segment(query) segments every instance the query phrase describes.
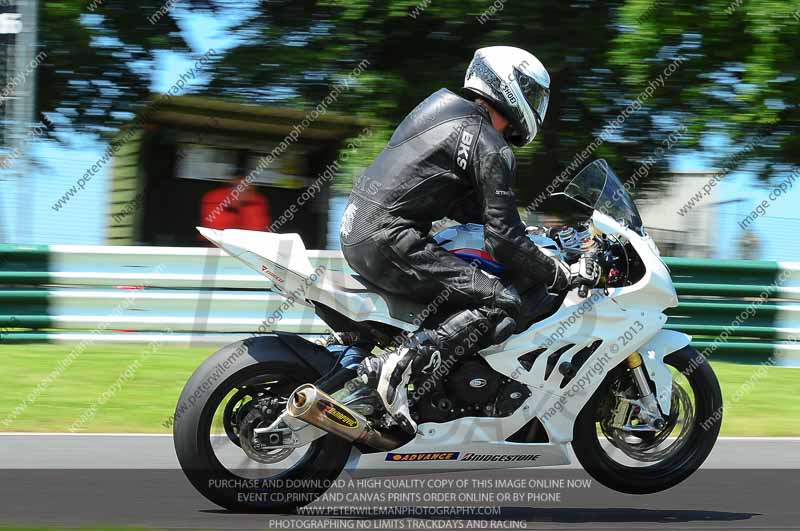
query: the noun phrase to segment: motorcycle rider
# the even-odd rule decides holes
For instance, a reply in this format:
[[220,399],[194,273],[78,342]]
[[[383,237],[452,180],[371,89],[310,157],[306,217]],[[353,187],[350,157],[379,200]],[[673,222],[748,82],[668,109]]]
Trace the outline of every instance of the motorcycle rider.
[[[515,159],[508,143],[521,147],[533,141],[544,119],[549,98],[550,76],[537,57],[519,48],[498,46],[477,49],[467,70],[461,96],[442,88],[418,105],[399,125],[383,151],[354,184],[340,229],[343,254],[351,267],[368,281],[389,292],[427,303],[445,292],[448,308],[459,308],[433,330],[423,330],[409,337],[402,347],[383,356],[366,358],[358,370],[362,381],[375,387],[387,410],[402,428],[413,434],[417,427],[409,412],[407,386],[412,373],[434,374],[444,361],[506,340],[514,331],[522,303],[519,294],[538,284],[555,295],[582,285],[597,286],[600,267],[588,256],[571,266],[544,255],[527,236],[517,210],[514,193]],[[485,247],[492,258],[507,267],[503,282],[440,247],[429,235],[432,223],[446,216],[462,223],[475,222],[484,224]]]

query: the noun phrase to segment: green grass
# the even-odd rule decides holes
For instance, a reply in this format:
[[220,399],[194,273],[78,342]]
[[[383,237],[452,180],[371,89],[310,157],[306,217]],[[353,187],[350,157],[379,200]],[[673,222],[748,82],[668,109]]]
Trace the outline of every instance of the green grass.
[[749,365],[726,362],[711,361],[722,387],[724,408],[722,435],[758,436],[800,436],[800,368],[785,368],[762,365]]
[[[0,345],[0,357],[3,361],[0,370],[0,431],[65,432],[89,408],[99,403],[96,413],[81,431],[98,432],[128,432],[169,433],[172,429],[162,425],[173,413],[179,395],[185,382],[196,367],[216,349],[212,348],[191,349],[172,346],[124,345],[109,344],[89,346],[69,363],[61,374],[36,396],[33,404],[28,406],[17,416],[13,412],[62,361],[69,357],[74,345],[34,344],[34,345]],[[118,386],[119,390],[104,403],[100,403],[104,392],[111,390],[120,377],[130,366],[132,376]],[[10,425],[4,424],[9,415],[15,416]]]
[[[5,421],[74,348],[70,345],[0,345],[0,431],[64,432],[89,408],[99,403],[95,413],[81,429],[88,432],[124,432],[169,433],[172,429],[163,425],[171,416],[183,385],[196,366],[216,349],[212,348],[187,349],[173,346],[151,347],[144,345],[92,345],[87,348],[35,397],[35,401],[6,425]],[[720,380],[727,405],[722,430],[724,435],[765,436],[800,436],[800,369],[767,367],[712,361],[712,365]],[[119,389],[103,403],[101,397],[130,366],[131,377],[119,385]]]

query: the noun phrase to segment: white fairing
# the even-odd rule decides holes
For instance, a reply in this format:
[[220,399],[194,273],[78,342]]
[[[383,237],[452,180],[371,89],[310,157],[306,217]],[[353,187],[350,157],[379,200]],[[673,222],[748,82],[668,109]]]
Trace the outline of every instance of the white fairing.
[[[662,329],[666,321],[664,309],[677,305],[677,297],[668,271],[650,237],[638,234],[596,210],[591,220],[596,231],[628,239],[647,268],[643,278],[631,286],[610,289],[607,295],[595,288],[585,300],[572,291],[557,312],[504,342],[479,352],[493,369],[528,386],[532,395],[511,415],[505,418],[467,417],[444,423],[421,423],[417,438],[392,452],[363,455],[354,449],[350,465],[351,472],[362,475],[390,470],[425,472],[430,462],[397,459],[395,454],[439,452],[458,453],[455,458],[436,461],[437,468],[454,470],[558,465],[569,463],[568,443],[572,440],[575,419],[609,371],[634,352],[641,352],[647,372],[655,384],[658,401],[664,415],[669,413],[673,379],[663,357],[689,344],[690,337]],[[234,256],[271,278],[284,294],[303,288],[305,300],[321,302],[356,321],[369,320],[383,322],[409,330],[415,326],[391,317],[386,302],[379,296],[322,273],[311,282],[314,272],[299,236],[233,230],[219,231],[200,229],[205,236]],[[546,430],[550,442],[534,444],[509,443],[505,440],[534,418],[538,418]],[[585,348],[596,344],[596,348],[569,382],[557,368]],[[487,454],[495,456],[528,456],[496,461],[463,460],[465,454]],[[518,358],[537,349],[544,349],[529,368]],[[554,369],[548,373],[547,362],[551,355],[555,360]]]
[[669,330],[661,330],[648,342],[639,348],[645,367],[650,378],[656,385],[656,397],[662,410],[665,414],[669,414],[672,386],[672,375],[664,361],[664,357],[690,344],[691,338],[685,334]]
[[308,258],[306,249],[299,235],[230,229],[223,231],[198,227],[202,235],[234,257],[273,281],[273,289],[287,296],[292,296],[295,303],[306,304],[306,300],[319,302],[338,311],[356,321],[370,320],[389,324],[410,331],[417,329],[413,324],[392,317],[386,302],[381,296],[370,291],[353,278],[322,267],[314,268]]

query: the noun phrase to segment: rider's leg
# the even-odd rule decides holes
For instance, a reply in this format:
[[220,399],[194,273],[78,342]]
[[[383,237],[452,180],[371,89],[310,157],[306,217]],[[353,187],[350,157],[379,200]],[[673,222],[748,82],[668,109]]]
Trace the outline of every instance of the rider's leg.
[[[428,303],[439,300],[442,304],[434,308],[434,312],[446,311],[451,315],[433,330],[420,332],[403,342],[400,348],[383,356],[365,360],[360,370],[362,378],[376,387],[387,410],[406,430],[413,431],[415,426],[408,410],[406,387],[413,373],[432,372],[447,360],[449,368],[462,356],[503,341],[514,331],[520,300],[515,290],[505,286],[497,279],[443,249],[428,239],[415,239],[413,234],[404,233],[394,241],[373,241],[376,246],[369,249],[360,244],[356,254],[352,248],[344,251],[351,266],[371,282],[387,290]],[[458,313],[452,314],[452,308],[463,308]]]
[[409,336],[398,349],[382,356],[365,358],[357,371],[363,382],[376,389],[386,409],[407,432],[413,433],[417,427],[410,414],[406,389],[412,377],[425,374],[436,379],[443,377],[463,358],[491,345],[504,341],[514,331],[514,322],[505,311],[483,308],[464,310],[453,315],[433,330],[422,330]]

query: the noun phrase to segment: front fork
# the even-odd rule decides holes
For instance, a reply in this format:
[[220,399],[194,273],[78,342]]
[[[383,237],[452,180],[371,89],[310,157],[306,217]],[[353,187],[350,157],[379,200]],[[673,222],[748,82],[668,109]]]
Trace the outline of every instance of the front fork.
[[[619,409],[615,424],[620,428],[632,431],[657,430],[662,430],[666,424],[653,391],[651,387],[644,369],[642,356],[637,352],[633,352],[625,361],[626,365],[631,371],[638,396],[636,400],[629,401],[627,408]],[[634,426],[629,422],[633,415],[640,421],[644,422],[644,426],[640,425]]]

